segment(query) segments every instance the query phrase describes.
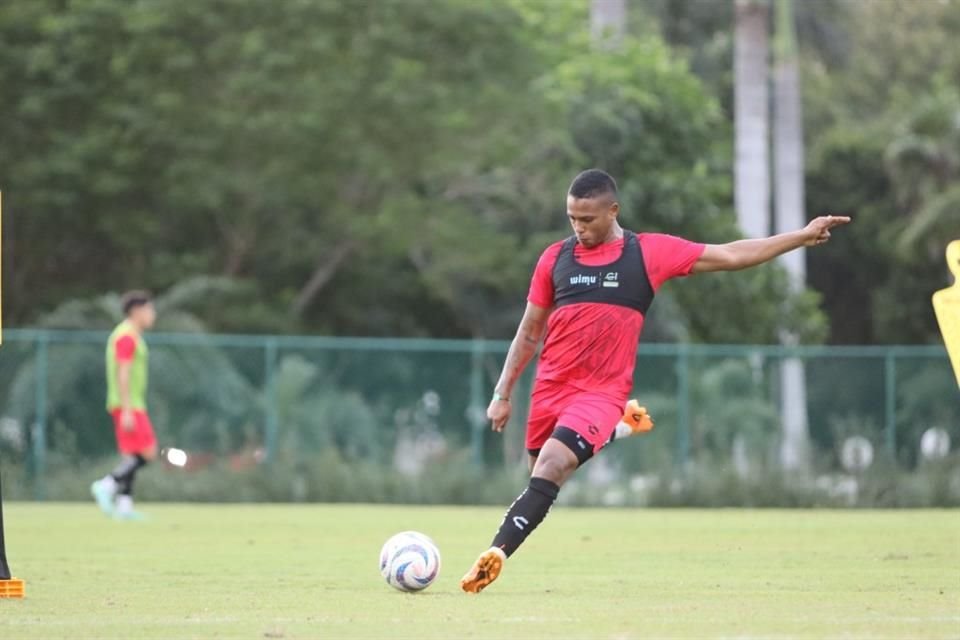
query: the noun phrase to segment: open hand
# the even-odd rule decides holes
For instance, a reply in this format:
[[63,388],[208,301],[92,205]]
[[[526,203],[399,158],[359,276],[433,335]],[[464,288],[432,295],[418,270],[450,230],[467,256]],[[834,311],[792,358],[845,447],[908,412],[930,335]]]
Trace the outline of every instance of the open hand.
[[804,246],[810,247],[826,243],[830,239],[831,235],[830,230],[835,227],[847,224],[852,220],[849,216],[838,216],[828,215],[818,217],[808,223],[804,229],[805,237]]

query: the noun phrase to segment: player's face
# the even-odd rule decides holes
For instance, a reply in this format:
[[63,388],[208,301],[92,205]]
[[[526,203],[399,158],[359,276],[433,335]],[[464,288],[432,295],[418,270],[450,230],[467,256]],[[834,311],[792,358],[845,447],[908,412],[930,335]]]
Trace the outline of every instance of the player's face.
[[586,247],[596,246],[608,240],[616,220],[619,209],[619,204],[609,196],[602,196],[595,198],[577,198],[567,195],[567,214],[574,232],[580,244]]
[[152,303],[148,303],[135,308],[133,311],[134,320],[142,329],[147,330],[152,328],[156,319],[156,311],[154,306]]

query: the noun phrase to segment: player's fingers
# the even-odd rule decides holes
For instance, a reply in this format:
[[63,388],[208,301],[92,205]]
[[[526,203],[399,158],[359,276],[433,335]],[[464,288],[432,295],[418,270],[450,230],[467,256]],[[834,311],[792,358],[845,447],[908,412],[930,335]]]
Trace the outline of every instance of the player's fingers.
[[849,223],[851,219],[847,216],[834,216],[825,216],[824,218],[825,228],[831,228]]

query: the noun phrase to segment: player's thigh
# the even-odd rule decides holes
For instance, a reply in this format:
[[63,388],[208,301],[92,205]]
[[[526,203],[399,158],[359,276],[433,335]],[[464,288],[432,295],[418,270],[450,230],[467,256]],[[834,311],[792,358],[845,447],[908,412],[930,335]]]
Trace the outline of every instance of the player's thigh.
[[535,404],[531,406],[526,428],[525,444],[532,466],[544,445],[550,437],[556,424],[557,412],[550,406],[539,406]]
[[[581,439],[574,443],[567,443],[576,445],[575,454],[585,444],[591,456],[607,443],[623,415],[623,402],[609,397],[593,394],[579,394],[564,409],[557,418],[557,429],[563,427],[573,432]],[[560,438],[565,441],[570,438]]]
[[131,429],[125,428],[122,423],[122,410],[116,409],[110,412],[111,418],[113,422],[116,442],[119,453],[125,455],[135,455],[137,452],[138,444],[136,430],[136,425]]
[[158,451],[157,441],[154,429],[149,414],[145,411],[135,411],[135,445],[138,453],[145,458],[149,460],[156,458]]
[[564,391],[560,387],[548,383],[538,382],[531,396],[531,403],[526,428],[526,448],[533,464],[543,446],[551,436],[559,413],[563,408]]

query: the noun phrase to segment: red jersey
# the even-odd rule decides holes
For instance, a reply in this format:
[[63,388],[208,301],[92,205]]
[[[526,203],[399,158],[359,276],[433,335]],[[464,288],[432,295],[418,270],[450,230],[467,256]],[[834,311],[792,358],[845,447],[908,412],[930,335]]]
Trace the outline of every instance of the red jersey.
[[[636,355],[644,319],[642,311],[622,305],[591,302],[559,305],[549,317],[545,342],[537,369],[536,382],[555,382],[580,390],[608,395],[620,402],[626,400],[632,388]],[[706,246],[667,234],[643,233],[636,235],[650,287],[655,293],[668,279],[689,275]],[[528,302],[543,308],[555,307],[553,271],[565,241],[560,241],[547,248],[541,256],[534,271],[528,296]],[[624,252],[624,238],[587,249],[577,242],[572,252],[576,262],[589,267],[600,267],[617,261]]]

